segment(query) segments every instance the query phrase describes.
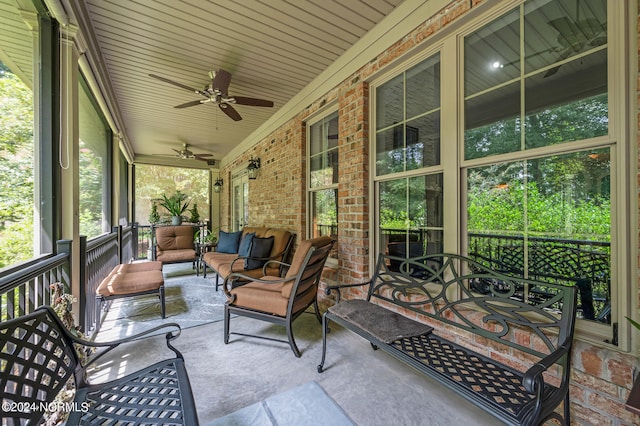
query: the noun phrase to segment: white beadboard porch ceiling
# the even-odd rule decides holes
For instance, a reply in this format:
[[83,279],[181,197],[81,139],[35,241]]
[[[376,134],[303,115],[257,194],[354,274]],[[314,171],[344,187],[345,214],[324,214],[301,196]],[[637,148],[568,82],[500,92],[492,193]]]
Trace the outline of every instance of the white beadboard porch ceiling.
[[[100,51],[91,53],[103,64],[122,119],[123,129],[134,153],[136,161],[162,163],[164,158],[154,154],[172,154],[186,142],[194,153],[211,153],[217,161],[227,155],[290,100],[397,7],[404,0],[107,0],[85,0],[77,4],[76,15],[82,22],[80,26],[93,32],[89,37]],[[200,90],[210,83],[208,72],[223,69],[233,74],[228,94],[270,100],[275,103],[274,108],[234,105],[244,119],[236,122],[225,115],[215,104],[204,104],[178,110],[174,106],[203,98],[199,95],[153,78],[148,74],[154,74]],[[185,161],[174,164],[195,163]]]

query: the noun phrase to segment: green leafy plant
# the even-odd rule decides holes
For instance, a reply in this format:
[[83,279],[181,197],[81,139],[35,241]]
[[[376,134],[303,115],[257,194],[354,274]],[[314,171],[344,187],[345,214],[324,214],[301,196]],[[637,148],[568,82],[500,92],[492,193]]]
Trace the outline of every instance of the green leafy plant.
[[203,229],[197,231],[194,236],[195,241],[201,241],[204,243],[212,243],[212,244],[217,242],[217,236],[215,232],[213,231],[208,230],[207,228],[203,228]]
[[192,223],[198,223],[200,220],[200,216],[198,211],[197,204],[198,203],[194,202],[190,210],[190,217],[189,221]]
[[187,210],[191,201],[187,199],[187,195],[180,191],[176,191],[173,195],[167,197],[166,194],[162,194],[162,198],[158,202],[159,205],[167,210],[170,216],[175,217],[181,217]]
[[639,323],[635,321],[629,317],[625,316],[625,317],[631,324],[633,326],[638,330],[640,331],[640,323]]
[[148,218],[150,224],[154,224],[159,222],[160,220],[160,216],[157,210],[157,204],[154,202],[152,205],[151,211]]

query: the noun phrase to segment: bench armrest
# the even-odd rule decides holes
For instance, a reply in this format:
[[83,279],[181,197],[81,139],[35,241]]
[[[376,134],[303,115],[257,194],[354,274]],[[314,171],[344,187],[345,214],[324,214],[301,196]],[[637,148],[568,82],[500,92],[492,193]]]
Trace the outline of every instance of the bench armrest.
[[[89,356],[87,360],[83,363],[78,368],[82,374],[76,379],[87,384],[85,374],[87,368],[108,353],[122,344],[130,342],[155,333],[161,330],[167,330],[165,336],[167,343],[167,347],[175,353],[176,357],[184,360],[183,355],[170,343],[181,334],[181,328],[179,324],[175,323],[167,323],[121,339],[104,342],[99,342],[91,341],[75,336],[67,331],[66,333],[75,345],[85,346],[83,347],[97,349],[95,353]],[[81,351],[82,349],[76,347],[76,350]]]
[[[565,343],[557,347],[557,349],[536,363],[526,371],[523,377],[523,386],[531,394],[537,394],[538,398],[540,398],[543,387],[544,380],[543,373],[553,366],[558,360],[564,356],[569,354],[570,350],[570,343],[565,342]],[[561,377],[562,381],[564,382],[565,378]]]
[[335,303],[340,302],[341,296],[341,290],[345,288],[352,288],[364,286],[371,285],[372,281],[373,280],[369,280],[361,283],[349,284],[345,284],[333,286],[327,286],[324,291],[326,296],[330,296],[332,291],[335,291],[337,296]]

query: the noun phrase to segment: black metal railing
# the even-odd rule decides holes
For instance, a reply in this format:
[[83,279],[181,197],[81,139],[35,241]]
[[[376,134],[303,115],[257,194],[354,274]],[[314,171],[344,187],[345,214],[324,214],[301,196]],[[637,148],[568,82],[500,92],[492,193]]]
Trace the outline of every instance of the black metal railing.
[[583,318],[607,323],[611,321],[610,301],[611,297],[611,251],[610,242],[541,237],[525,237],[521,235],[507,235],[483,233],[468,233],[469,256],[500,272],[541,281],[577,286],[580,294],[579,309]]
[[0,272],[0,320],[4,321],[15,318],[34,311],[38,306],[51,304],[52,290],[49,286],[56,282],[62,282],[68,291],[70,282],[70,259],[69,252],[64,252],[60,252],[58,255],[48,254],[15,265]]
[[[52,294],[50,285],[56,282],[62,282],[66,293],[71,293],[71,263],[72,241],[62,240],[57,243],[57,254],[44,255],[0,271],[0,319],[4,321],[32,312],[41,305],[50,305]],[[96,331],[100,321],[100,307],[96,302],[96,290],[100,283],[118,263],[127,262],[133,257],[136,231],[134,227],[124,227],[113,227],[112,232],[87,241],[86,237],[81,236],[79,241],[80,265],[80,280],[78,304],[79,319],[77,319],[79,327],[88,335]]]

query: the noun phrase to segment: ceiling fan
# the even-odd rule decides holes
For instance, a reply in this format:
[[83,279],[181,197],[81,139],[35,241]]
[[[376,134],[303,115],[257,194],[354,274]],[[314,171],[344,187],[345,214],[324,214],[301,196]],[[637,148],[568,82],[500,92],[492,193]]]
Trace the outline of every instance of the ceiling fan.
[[271,101],[247,97],[235,96],[228,95],[228,88],[230,84],[232,75],[227,71],[220,69],[217,71],[210,71],[209,76],[212,82],[202,89],[196,89],[191,87],[154,74],[149,74],[149,76],[203,96],[205,99],[196,100],[175,106],[175,108],[184,108],[207,103],[217,104],[220,109],[228,116],[235,121],[243,119],[238,112],[233,108],[232,104],[265,107],[273,107],[274,103]]
[[[586,49],[601,46],[607,43],[607,25],[594,18],[580,19],[580,4],[578,0],[576,3],[576,20],[566,17],[562,17],[548,21],[548,25],[558,32],[557,42],[560,46],[556,49],[559,53],[555,61],[559,62],[564,60],[574,53],[579,53]],[[553,75],[558,72],[561,65],[548,69],[544,76],[545,78]]]
[[177,153],[175,154],[152,154],[158,156],[164,156],[175,157],[181,159],[192,159],[204,161],[209,165],[215,165],[215,159],[206,158],[214,155],[205,153],[203,154],[197,154],[193,152],[189,149],[189,144],[183,142],[183,149],[179,150],[173,148],[171,149]]

